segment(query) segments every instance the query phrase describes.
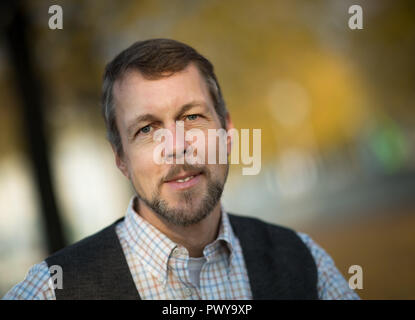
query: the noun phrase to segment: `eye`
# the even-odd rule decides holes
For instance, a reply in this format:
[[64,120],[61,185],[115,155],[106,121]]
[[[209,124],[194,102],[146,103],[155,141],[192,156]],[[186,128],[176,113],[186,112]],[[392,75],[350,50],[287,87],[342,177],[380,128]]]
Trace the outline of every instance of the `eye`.
[[195,120],[200,116],[196,114],[193,114],[191,115],[186,116],[187,119],[191,121]]
[[151,131],[151,127],[152,126],[148,125],[144,127],[140,129],[139,129],[137,133],[139,134],[141,133],[146,134],[150,132]]

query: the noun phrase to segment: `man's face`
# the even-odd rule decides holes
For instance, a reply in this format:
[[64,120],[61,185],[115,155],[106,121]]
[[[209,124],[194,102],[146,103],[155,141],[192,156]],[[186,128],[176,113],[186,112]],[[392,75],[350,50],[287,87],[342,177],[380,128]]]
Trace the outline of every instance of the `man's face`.
[[[177,159],[183,157],[190,144],[198,149],[202,147],[197,145],[199,139],[189,142],[176,140],[176,121],[183,121],[185,131],[195,128],[201,130],[206,138],[204,142],[205,154],[208,155],[208,129],[221,129],[220,120],[215,110],[206,83],[195,65],[190,64],[185,69],[170,76],[154,80],[145,79],[138,71],[132,71],[125,75],[121,81],[117,81],[114,86],[114,92],[117,124],[120,134],[124,152],[122,156],[115,153],[117,165],[126,177],[130,179],[139,197],[140,206],[145,205],[164,219],[171,223],[184,226],[197,223],[207,216],[218,203],[221,196],[229,168],[229,164],[208,164],[207,157],[203,164],[191,165],[184,160],[184,164],[176,164]],[[172,160],[174,164],[158,164],[154,161],[153,154],[155,147],[161,143],[153,140],[154,132],[159,129],[167,129],[172,133],[173,141],[172,147],[165,150],[164,156]],[[228,129],[232,128],[231,120],[227,118]],[[230,143],[228,138],[228,152],[230,152]],[[190,181],[183,180],[190,176]]]

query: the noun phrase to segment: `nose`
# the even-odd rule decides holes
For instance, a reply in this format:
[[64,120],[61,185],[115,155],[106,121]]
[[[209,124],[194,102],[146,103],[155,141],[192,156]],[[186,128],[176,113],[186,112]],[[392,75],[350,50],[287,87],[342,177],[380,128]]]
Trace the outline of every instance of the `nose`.
[[185,141],[185,137],[184,122],[182,121],[177,121],[166,128],[171,131],[172,137],[172,144],[166,148],[166,158],[168,159],[173,158],[175,163],[184,163],[184,158],[186,151],[190,144]]

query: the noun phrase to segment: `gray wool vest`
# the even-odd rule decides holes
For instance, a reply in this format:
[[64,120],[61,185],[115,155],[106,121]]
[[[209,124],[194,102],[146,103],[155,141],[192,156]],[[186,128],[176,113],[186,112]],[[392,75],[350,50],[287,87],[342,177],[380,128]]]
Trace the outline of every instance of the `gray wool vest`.
[[[257,219],[229,214],[232,229],[240,242],[247,270],[252,293],[254,299],[318,299],[317,284],[317,270],[315,262],[308,248],[294,231],[287,228],[267,223]],[[136,300],[140,299],[115,229],[116,224],[124,219],[122,218],[99,232],[61,250],[51,255],[45,260],[48,266],[57,265],[61,266],[63,271],[63,289],[55,289],[56,299],[82,300],[87,299]]]

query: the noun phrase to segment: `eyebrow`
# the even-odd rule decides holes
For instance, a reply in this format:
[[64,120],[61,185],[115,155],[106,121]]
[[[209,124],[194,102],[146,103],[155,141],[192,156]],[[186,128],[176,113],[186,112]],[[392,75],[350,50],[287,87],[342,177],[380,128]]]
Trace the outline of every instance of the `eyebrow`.
[[[151,122],[160,121],[157,117],[152,114],[147,113],[147,114],[140,115],[135,118],[127,128],[127,134],[129,138],[133,136],[135,132],[135,130],[141,121],[142,122]],[[207,106],[205,102],[199,101],[193,101],[191,102],[186,104],[182,106],[175,116],[175,119],[179,118],[181,115],[193,108],[199,106],[201,106],[207,109]]]

